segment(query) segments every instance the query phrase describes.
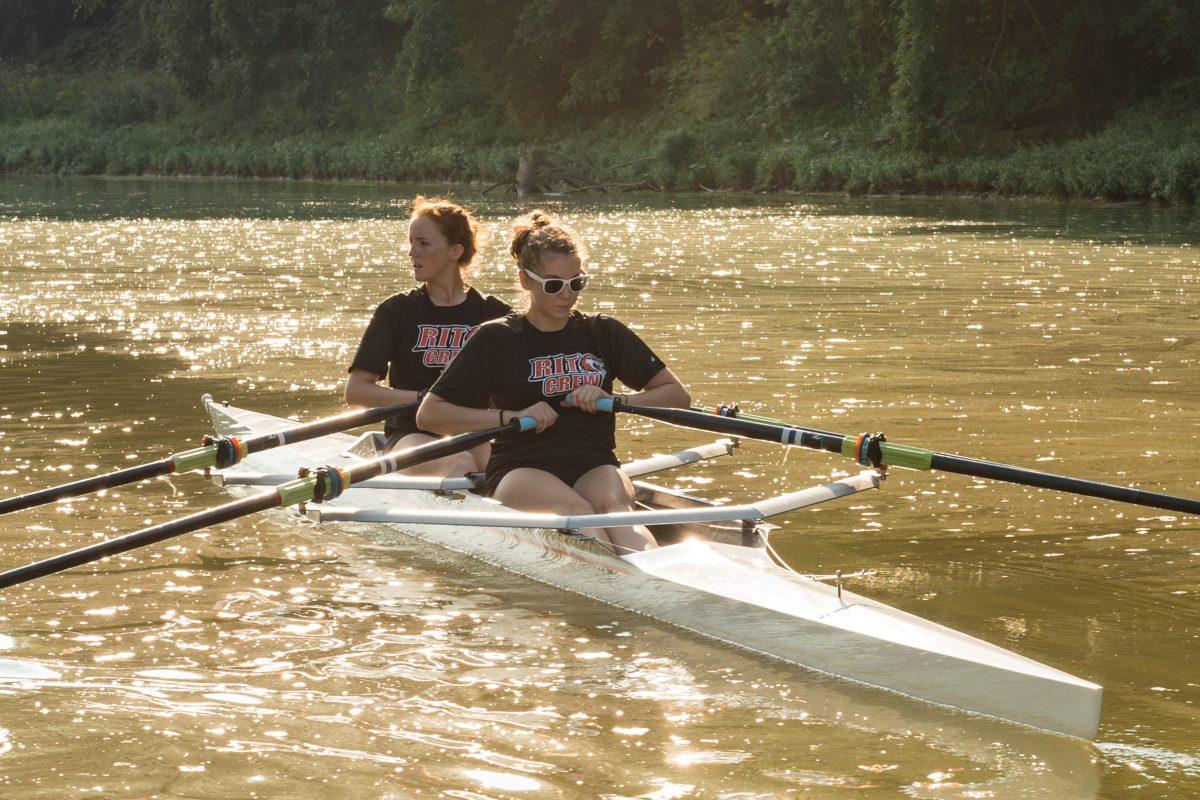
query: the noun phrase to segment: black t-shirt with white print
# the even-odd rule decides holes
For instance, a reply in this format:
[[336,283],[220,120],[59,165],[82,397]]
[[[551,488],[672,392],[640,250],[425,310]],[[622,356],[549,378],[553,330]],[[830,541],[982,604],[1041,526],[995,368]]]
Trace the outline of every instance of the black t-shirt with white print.
[[[438,306],[431,301],[425,287],[392,296],[378,306],[363,336],[350,369],[361,369],[376,375],[387,376],[388,385],[394,388],[416,391],[428,389],[481,323],[504,316],[512,311],[508,304],[490,295],[483,295],[473,287],[468,289],[464,300],[455,306]],[[413,414],[407,414],[387,421],[384,431],[389,434],[417,432]]]
[[615,378],[634,390],[640,390],[665,366],[649,347],[622,323],[610,317],[574,312],[562,330],[549,332],[539,330],[517,313],[482,325],[429,391],[454,405],[519,411],[539,401],[546,401],[560,414],[556,423],[541,433],[505,433],[495,440],[487,470],[494,475],[522,467],[584,463],[596,455],[615,450],[615,415],[561,407],[559,402],[581,385],[596,385],[611,394]]

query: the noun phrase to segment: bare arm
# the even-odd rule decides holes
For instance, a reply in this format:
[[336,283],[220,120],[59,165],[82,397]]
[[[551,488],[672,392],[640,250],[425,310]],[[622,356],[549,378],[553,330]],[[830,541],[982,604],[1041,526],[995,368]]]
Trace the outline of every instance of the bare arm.
[[[494,409],[480,409],[453,404],[432,393],[426,395],[417,411],[416,424],[421,429],[446,435],[450,435],[493,427],[501,425],[501,412]],[[513,415],[510,411],[503,414],[506,420]]]
[[[691,404],[690,395],[678,379],[668,368],[664,367],[651,378],[640,392],[624,396],[630,403],[636,405],[686,408]],[[599,387],[592,385],[585,385],[573,391],[566,403],[589,413],[596,413],[596,400],[611,396]]]
[[687,390],[669,368],[665,367],[646,383],[642,391],[625,396],[631,404],[649,406],[680,408],[688,408],[691,403],[690,395]]
[[418,392],[410,390],[401,390],[378,384],[382,377],[361,369],[352,369],[347,379],[344,396],[347,404],[356,407],[375,407],[417,400]]
[[540,402],[520,411],[475,408],[455,405],[430,392],[423,399],[416,416],[416,424],[423,430],[449,435],[495,427],[507,423],[516,417],[533,417],[538,423],[536,431],[540,432],[556,421],[558,415],[546,402]]

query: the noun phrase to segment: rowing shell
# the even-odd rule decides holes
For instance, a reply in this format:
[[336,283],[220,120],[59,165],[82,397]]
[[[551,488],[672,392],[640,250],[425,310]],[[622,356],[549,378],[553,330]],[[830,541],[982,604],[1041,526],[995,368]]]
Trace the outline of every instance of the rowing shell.
[[[307,514],[318,521],[356,521],[388,524],[409,534],[506,570],[790,663],[934,703],[1071,736],[1092,740],[1098,725],[1102,687],[975,638],[777,565],[768,550],[769,516],[879,487],[879,474],[869,472],[747,505],[715,507],[700,499],[636,480],[638,509],[623,516],[568,517],[517,512],[472,492],[470,479],[435,480],[393,477],[353,487],[332,503],[308,507]],[[285,480],[302,467],[346,464],[374,456],[380,437],[336,434],[247,456],[239,466],[213,477],[237,493]],[[213,402],[204,400],[218,433],[233,436],[269,433],[295,424],[288,420]],[[614,524],[649,524],[661,547],[619,557],[586,536],[584,529]],[[729,453],[733,445],[726,441],[623,466],[632,477]]]

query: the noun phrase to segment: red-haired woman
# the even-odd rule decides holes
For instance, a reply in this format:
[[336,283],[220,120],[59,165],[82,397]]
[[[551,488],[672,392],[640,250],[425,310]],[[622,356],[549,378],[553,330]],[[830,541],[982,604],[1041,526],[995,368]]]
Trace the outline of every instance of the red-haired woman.
[[[378,306],[355,354],[345,389],[346,403],[356,406],[379,406],[414,400],[429,388],[481,323],[508,314],[512,309],[500,299],[479,292],[467,283],[470,266],[477,253],[478,225],[470,211],[449,201],[417,197],[414,201],[408,229],[409,256],[417,288],[394,295]],[[453,476],[481,470],[488,459],[488,445],[475,450],[413,467],[408,474]],[[402,416],[386,422],[387,449],[406,449],[438,438],[418,428],[412,416]],[[386,375],[387,386],[379,384]]]
[[[515,509],[566,514],[618,512],[633,509],[633,488],[615,456],[615,421],[612,414],[596,413],[596,400],[611,396],[615,379],[638,391],[629,401],[643,405],[688,407],[691,397],[676,377],[638,336],[617,320],[601,315],[584,315],[573,308],[588,281],[583,246],[572,232],[536,210],[517,221],[510,244],[521,286],[528,295],[528,310],[483,324],[426,395],[416,417],[422,428],[448,434],[495,426],[515,416],[531,416],[539,422],[536,437],[503,434],[495,440],[486,471],[485,493]],[[641,525],[595,529],[594,536],[620,553],[654,547],[653,536]]]

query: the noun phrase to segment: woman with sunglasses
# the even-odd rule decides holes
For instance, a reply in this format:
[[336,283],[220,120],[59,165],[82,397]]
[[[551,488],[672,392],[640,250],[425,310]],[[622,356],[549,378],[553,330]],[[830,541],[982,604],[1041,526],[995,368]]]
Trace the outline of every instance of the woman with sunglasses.
[[[494,441],[483,493],[514,509],[565,514],[602,513],[632,510],[633,488],[615,456],[615,420],[612,414],[596,413],[596,400],[612,396],[615,378],[638,392],[629,401],[643,405],[688,407],[691,397],[676,377],[635,333],[612,317],[582,314],[574,308],[589,279],[583,247],[572,232],[537,210],[516,221],[510,246],[521,288],[528,294],[527,310],[484,324],[430,389],[418,412],[417,421],[425,429],[451,434],[502,424],[515,416],[528,416],[538,420],[537,437],[504,434]],[[643,526],[596,529],[592,533],[619,553],[654,547],[654,539]]]
[[[390,297],[377,307],[353,359],[345,389],[346,403],[357,406],[379,406],[416,400],[434,381],[481,323],[510,313],[510,306],[495,297],[484,295],[467,283],[468,273],[477,251],[478,225],[470,211],[452,202],[418,196],[414,201],[408,228],[410,264],[419,287]],[[490,447],[485,445],[470,452],[433,461],[408,470],[408,474],[455,476],[484,469]],[[392,418],[385,423],[386,450],[407,449],[432,440],[438,436],[419,429],[412,414]],[[386,375],[387,385],[379,385]]]

